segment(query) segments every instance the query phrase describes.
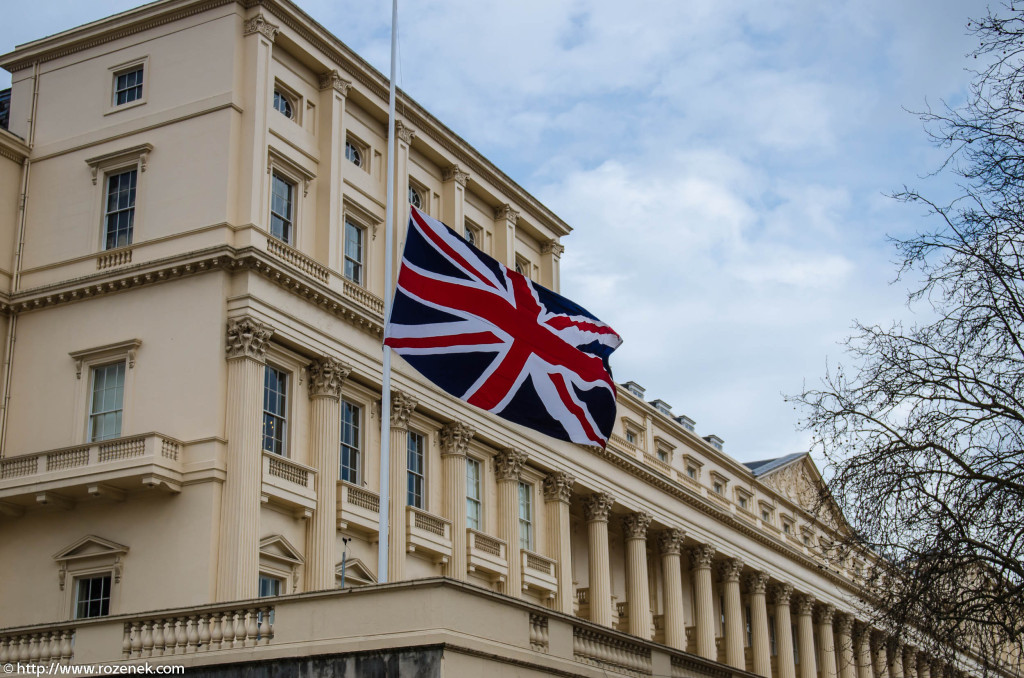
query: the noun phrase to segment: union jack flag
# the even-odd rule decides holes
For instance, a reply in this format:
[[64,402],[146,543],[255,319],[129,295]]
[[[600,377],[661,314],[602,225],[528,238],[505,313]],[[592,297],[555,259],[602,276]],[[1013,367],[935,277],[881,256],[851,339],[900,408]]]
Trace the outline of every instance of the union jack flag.
[[619,335],[580,306],[499,263],[473,246],[445,225],[413,207],[395,296],[385,333],[385,343],[423,375],[445,391],[481,409],[556,438],[604,448],[615,418],[615,387],[608,362],[609,356],[621,343]]

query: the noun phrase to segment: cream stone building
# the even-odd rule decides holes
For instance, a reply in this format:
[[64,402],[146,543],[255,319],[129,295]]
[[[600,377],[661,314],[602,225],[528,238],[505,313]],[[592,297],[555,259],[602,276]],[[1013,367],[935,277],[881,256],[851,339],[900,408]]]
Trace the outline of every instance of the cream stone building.
[[[391,412],[391,506],[380,506],[379,483],[386,175],[394,171],[397,205],[411,202],[450,225],[497,259],[557,291],[566,224],[410,98],[400,95],[395,167],[386,168],[387,80],[289,0],[162,0],[134,10],[21,46],[0,61],[13,74],[8,129],[0,129],[0,573],[0,662],[181,663],[224,676],[248,661],[291,671],[302,664],[345,675],[769,676],[777,678],[939,678],[955,670],[909,646],[895,647],[863,622],[858,578],[865,561],[829,557],[844,523],[838,514],[821,520],[808,512],[822,480],[806,454],[754,464],[741,464],[725,454],[721,438],[697,435],[693,422],[631,381],[621,386],[615,432],[606,451],[557,442],[498,420],[443,394],[396,358]],[[391,530],[387,584],[378,584],[377,539],[380,510],[389,510]]]

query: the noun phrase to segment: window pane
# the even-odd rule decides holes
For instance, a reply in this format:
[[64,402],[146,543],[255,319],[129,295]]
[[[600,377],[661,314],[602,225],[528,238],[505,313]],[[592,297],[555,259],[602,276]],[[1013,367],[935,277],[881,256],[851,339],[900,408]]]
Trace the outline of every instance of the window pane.
[[121,433],[121,427],[125,370],[125,363],[121,362],[92,369],[93,382],[90,409],[90,440],[94,442],[119,437]]
[[480,462],[476,460],[469,458],[466,463],[467,473],[467,527],[478,530],[481,529],[481,512]]
[[129,72],[118,74],[115,81],[115,105],[120,105],[140,99],[142,95],[143,77],[143,67],[137,69]]
[[265,372],[263,419],[263,449],[279,455],[286,455],[287,399],[287,382],[288,374],[267,365]]
[[105,228],[105,248],[110,249],[131,244],[136,196],[137,170],[133,169],[126,172],[108,176],[107,194],[104,218]]
[[364,230],[346,220],[345,225],[344,264],[344,276],[358,284],[363,284],[363,266],[364,256],[363,252]]
[[75,613],[75,618],[87,618],[105,616],[109,615],[111,576],[108,574],[99,576],[79,579],[77,580]]
[[293,217],[292,212],[294,184],[284,179],[275,172],[272,176],[271,215],[271,235],[285,242],[290,244],[292,239],[292,227]]
[[341,404],[341,444],[340,467],[340,479],[355,484],[360,483],[360,452],[361,442],[360,415],[361,411],[359,407],[343,400]]
[[521,482],[518,485],[519,503],[520,549],[533,550],[532,514],[532,486],[527,483]]
[[420,509],[424,509],[424,437],[418,434],[409,432],[407,436],[407,504]]

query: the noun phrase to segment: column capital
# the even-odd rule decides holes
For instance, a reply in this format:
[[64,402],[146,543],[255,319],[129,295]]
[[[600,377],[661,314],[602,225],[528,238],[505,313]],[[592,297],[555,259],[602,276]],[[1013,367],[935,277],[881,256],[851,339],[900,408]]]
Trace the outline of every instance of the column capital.
[[837,632],[842,635],[852,636],[855,619],[852,614],[844,612],[836,612]]
[[634,512],[623,517],[623,529],[627,540],[637,539],[646,540],[648,528],[653,517],[650,514],[643,512]]
[[228,319],[226,338],[226,352],[228,360],[240,358],[250,358],[261,362],[265,360],[267,345],[274,331],[271,326],[258,321],[249,316],[242,316]]
[[833,620],[835,613],[835,607],[830,604],[825,604],[816,608],[815,613],[815,621],[820,624],[825,625],[832,625]]
[[722,581],[729,582],[738,582],[744,565],[743,560],[736,558],[728,558],[719,564],[719,571]]
[[692,569],[711,568],[716,551],[713,546],[706,544],[702,544],[689,548],[689,556]]
[[353,368],[332,357],[327,356],[313,362],[308,367],[309,377],[308,384],[309,398],[326,397],[336,400],[340,398],[343,383]]
[[785,606],[790,604],[791,599],[793,592],[793,587],[789,584],[784,583],[775,585],[772,589],[773,596],[775,604]]
[[475,435],[475,430],[467,424],[460,421],[452,421],[444,425],[440,431],[440,436],[441,452],[442,456],[465,456],[467,452],[469,443]]
[[407,429],[410,417],[418,403],[417,399],[403,391],[395,390],[391,394],[391,405],[390,420],[392,429]]
[[261,13],[249,19],[246,19],[243,23],[243,36],[246,36],[257,33],[261,34],[267,38],[270,42],[274,42],[280,27],[268,22],[262,13]]
[[907,664],[915,663],[917,656],[918,652],[917,648],[910,646],[904,646],[904,663]]
[[405,123],[401,120],[396,120],[395,123],[396,136],[405,144],[411,144],[416,132]]
[[812,615],[815,605],[815,599],[813,596],[806,594],[798,594],[795,598],[796,610],[798,615]]
[[768,584],[770,577],[766,572],[756,571],[746,576],[745,581],[748,591],[753,594],[758,594],[762,595],[766,594]]
[[494,458],[496,478],[498,482],[509,481],[518,481],[522,468],[528,458],[527,453],[517,448],[509,447],[498,453]]
[[510,225],[514,225],[517,223],[520,213],[509,204],[507,203],[498,206],[494,211],[494,219],[505,219]]
[[610,511],[614,503],[614,499],[610,494],[602,492],[595,492],[584,500],[584,517],[587,522],[607,522],[609,517]]
[[347,97],[349,90],[351,86],[351,82],[342,78],[337,70],[330,70],[319,75],[319,89],[324,90],[332,88],[338,92],[343,97]]
[[567,504],[571,501],[572,492],[575,481],[575,477],[570,473],[562,471],[557,471],[549,474],[544,478],[543,485],[543,489],[545,501],[560,501]]
[[684,530],[680,528],[670,528],[659,532],[657,540],[659,551],[662,555],[680,555],[682,551],[682,546],[686,534]]
[[463,171],[458,164],[454,164],[442,170],[442,178],[444,182],[454,181],[459,185],[465,187],[470,176],[468,172]]
[[564,252],[564,245],[553,239],[544,243],[541,248],[542,254],[552,254],[555,258],[559,258]]

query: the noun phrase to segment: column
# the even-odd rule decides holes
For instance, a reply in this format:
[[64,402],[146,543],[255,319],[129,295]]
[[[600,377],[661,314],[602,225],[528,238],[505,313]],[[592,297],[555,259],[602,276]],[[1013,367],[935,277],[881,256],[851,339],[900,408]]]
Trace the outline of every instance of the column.
[[344,114],[347,96],[351,83],[341,77],[336,69],[319,75],[320,94],[318,110],[319,116],[318,124],[320,160],[318,164],[317,189],[317,219],[312,250],[314,258],[328,265],[335,270],[343,270],[344,252],[343,193],[342,189],[345,164],[345,146],[347,138]]
[[817,678],[817,670],[814,646],[813,612],[815,601],[813,597],[808,595],[799,595],[796,599],[797,627],[797,638],[800,662],[800,678]]
[[717,649],[715,641],[715,620],[713,600],[711,567],[716,550],[711,545],[703,544],[690,549],[691,568],[693,576],[694,610],[696,633],[697,654],[702,657],[717,661]]
[[792,586],[788,584],[781,584],[774,587],[775,620],[778,678],[795,678],[795,669],[790,602],[793,590]]
[[554,610],[573,615],[574,594],[572,566],[570,522],[570,505],[575,477],[565,471],[556,471],[546,476],[543,482],[543,489],[546,507],[548,542],[548,556],[557,559],[556,572],[558,580],[558,590],[554,603]]
[[405,392],[395,390],[391,392],[390,433],[390,478],[389,489],[390,499],[388,508],[389,514],[388,570],[388,583],[404,580],[406,550],[407,467],[408,463],[408,425],[410,417],[417,404],[417,400]]
[[873,678],[872,659],[871,634],[870,628],[865,625],[857,624],[856,631],[857,633],[855,641],[857,649],[857,678]]
[[852,615],[845,613],[838,613],[837,618],[836,639],[838,643],[838,666],[839,678],[857,678],[852,636],[854,619]]
[[466,498],[467,492],[466,459],[469,443],[474,435],[474,429],[462,422],[454,421],[445,425],[440,432],[441,454],[443,485],[442,516],[451,522],[452,556],[447,567],[447,576],[460,580],[467,580],[467,509]]
[[337,482],[340,471],[340,399],[342,384],[352,368],[331,357],[326,357],[309,365],[308,387],[311,406],[310,437],[309,441],[311,466],[317,470],[313,480],[318,505],[306,526],[306,556],[305,571],[307,592],[335,588],[335,550],[337,530]]
[[817,618],[818,646],[820,654],[821,670],[820,678],[838,678],[834,640],[833,619],[835,611],[833,605],[825,604],[818,611]]
[[903,663],[903,651],[902,644],[898,642],[894,642],[891,647],[891,652],[889,658],[890,674],[890,678],[904,678]]
[[269,209],[269,197],[265,195],[263,189],[268,185],[267,168],[267,114],[271,109],[273,93],[273,78],[271,70],[272,49],[279,27],[269,23],[262,14],[257,14],[243,22],[243,43],[244,60],[242,98],[242,122],[241,139],[239,144],[240,166],[249,172],[248,178],[242,178],[239,183],[238,223],[262,225],[266,228]]
[[542,245],[541,250],[542,257],[541,260],[541,284],[548,287],[554,291],[559,291],[560,283],[560,259],[565,247],[556,240],[550,240]]
[[394,231],[396,235],[395,248],[392,254],[393,260],[393,281],[385,281],[385,285],[393,285],[397,278],[404,246],[409,214],[409,156],[411,144],[416,133],[401,120],[396,120],[395,135],[394,202],[395,208],[393,217]]
[[887,651],[887,641],[884,636],[878,636],[875,640],[874,667],[875,665],[875,678],[889,678]]
[[[461,235],[465,226],[464,217],[465,186],[470,175],[461,169],[458,164],[454,164],[442,170],[442,203],[441,220],[447,225]],[[478,243],[478,247],[483,248],[483,243]]]
[[626,578],[628,601],[628,633],[647,640],[651,640],[651,629],[650,596],[646,542],[648,527],[653,517],[644,512],[634,512],[623,517],[626,552]]
[[612,607],[610,573],[610,556],[608,540],[608,521],[611,508],[615,500],[607,493],[597,492],[588,497],[584,503],[584,515],[588,530],[590,621],[606,626],[612,626]]
[[509,571],[504,593],[517,598],[522,596],[522,560],[520,542],[518,485],[521,471],[527,459],[526,453],[516,448],[506,448],[494,458],[497,483],[498,503],[498,537],[507,543],[508,565]]
[[918,662],[917,669],[918,678],[931,678],[931,661],[925,654],[917,653]]
[[227,372],[226,471],[221,497],[217,575],[217,601],[226,601],[252,598],[258,594],[259,523],[261,502],[263,381],[266,347],[273,333],[272,328],[249,316],[228,319],[226,339]]
[[743,567],[743,562],[735,558],[729,558],[720,564],[720,573],[723,586],[723,594],[725,625],[726,663],[733,667],[745,670],[744,643],[744,624],[740,588],[740,577]]
[[757,674],[766,678],[771,678],[770,641],[766,597],[766,591],[769,578],[768,574],[764,572],[756,572],[746,577],[746,583],[750,598],[751,620],[751,647],[753,663],[753,673]]
[[917,678],[917,649],[908,646],[904,648],[903,659],[903,669],[905,678]]
[[494,255],[497,260],[508,267],[514,269],[515,265],[515,230],[519,212],[508,204],[504,204],[495,209],[494,216]]
[[677,527],[662,531],[658,536],[658,545],[662,561],[665,638],[665,644],[676,649],[685,651],[687,644],[684,613],[681,566],[681,553],[685,532]]

